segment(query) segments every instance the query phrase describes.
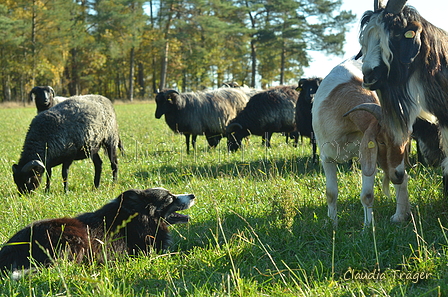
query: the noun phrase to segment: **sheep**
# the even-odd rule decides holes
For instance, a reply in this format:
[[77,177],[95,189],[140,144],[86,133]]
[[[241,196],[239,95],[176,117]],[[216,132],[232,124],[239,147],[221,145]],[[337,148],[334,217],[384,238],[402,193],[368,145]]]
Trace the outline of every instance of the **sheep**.
[[215,90],[181,93],[171,89],[161,91],[156,96],[156,109],[155,116],[158,120],[165,114],[165,121],[172,131],[185,134],[186,140],[187,153],[190,153],[190,134],[192,137],[192,143],[193,149],[195,149],[196,139],[198,135],[205,134],[207,141],[211,147],[216,147],[225,133],[225,129],[230,120],[236,116],[245,106],[249,98],[244,92],[238,88],[220,88]]
[[421,118],[417,118],[412,128],[412,132],[411,137],[417,141],[417,145],[418,161],[425,166],[436,167],[441,165],[444,158],[444,154],[440,146],[439,126],[426,120]]
[[[312,118],[311,111],[314,97],[322,78],[311,78],[307,79],[303,78],[304,79],[300,79],[297,90],[300,91],[297,102],[296,107],[295,119],[296,123],[296,129],[298,133],[302,137],[304,136],[310,138],[312,145],[313,154],[312,161],[314,163],[316,162],[316,158],[317,152],[316,143],[312,126]],[[297,146],[298,137],[295,137],[295,143]]]
[[337,172],[337,163],[347,162],[357,155],[361,164],[362,174],[362,180],[361,201],[364,207],[364,226],[370,225],[372,221],[372,211],[374,199],[374,181],[377,170],[376,163],[384,170],[383,189],[385,195],[389,194],[388,184],[391,180],[396,190],[397,199],[396,212],[391,218],[391,222],[400,222],[405,220],[410,212],[410,206],[407,186],[408,176],[405,170],[404,157],[407,144],[396,144],[393,138],[383,124],[381,113],[381,107],[376,93],[362,88],[362,82],[361,63],[350,59],[337,66],[323,79],[315,96],[312,111],[312,123],[320,153],[321,162],[326,176],[326,194],[328,206],[328,215],[336,227],[337,223],[337,199],[338,195]]
[[102,161],[98,153],[101,147],[106,150],[111,164],[113,180],[117,181],[117,146],[121,146],[115,112],[111,100],[99,95],[84,95],[71,97],[50,109],[40,113],[32,120],[27,133],[19,162],[12,167],[14,180],[20,193],[28,193],[36,189],[41,182],[43,173],[47,171],[46,190],[50,190],[51,168],[62,163],[62,174],[64,189],[67,193],[68,187],[67,182],[68,170],[73,161],[88,158],[92,159],[95,169],[94,186],[99,188],[102,165]]
[[36,86],[30,91],[29,95],[29,99],[30,101],[34,101],[37,109],[38,114],[39,113],[45,110],[47,110],[57,104],[68,98],[65,97],[55,96],[55,92],[53,88],[49,86]]
[[252,96],[244,109],[235,118],[231,120],[226,130],[228,143],[227,143],[229,151],[236,151],[241,145],[241,140],[251,134],[265,137],[264,141],[266,146],[270,148],[270,139],[273,132],[291,132],[295,130],[295,107],[299,93],[295,90],[296,86],[279,86],[256,94]]

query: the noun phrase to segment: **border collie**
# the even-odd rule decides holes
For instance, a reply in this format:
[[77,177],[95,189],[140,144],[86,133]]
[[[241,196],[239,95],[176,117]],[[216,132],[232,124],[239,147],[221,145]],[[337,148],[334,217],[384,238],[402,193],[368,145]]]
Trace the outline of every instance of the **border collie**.
[[159,251],[168,249],[171,241],[168,229],[169,224],[185,223],[189,221],[189,217],[175,212],[187,209],[193,205],[195,197],[193,194],[186,194],[176,195],[163,188],[152,188],[144,190],[131,189],[122,193],[116,198],[95,212],[84,213],[74,218],[64,218],[36,221],[18,232],[6,243],[0,251],[0,272],[10,270],[16,273],[23,269],[27,270],[34,266],[32,263],[47,265],[51,264],[52,259],[65,255],[68,259],[80,262],[86,257],[100,262],[104,260],[104,255],[111,256],[125,252],[132,255],[142,252],[147,253],[153,250]]

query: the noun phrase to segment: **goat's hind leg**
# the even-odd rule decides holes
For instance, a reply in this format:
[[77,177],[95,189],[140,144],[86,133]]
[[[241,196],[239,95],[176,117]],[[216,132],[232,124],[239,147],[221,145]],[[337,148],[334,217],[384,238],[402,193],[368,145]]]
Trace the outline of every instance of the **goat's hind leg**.
[[447,185],[448,179],[448,126],[443,125],[443,127],[441,123],[440,128],[441,139],[442,149],[445,156],[444,160],[442,161],[443,177],[443,193],[445,197],[448,197],[448,183]]
[[326,196],[328,208],[328,216],[332,221],[334,226],[337,226],[337,202],[338,194],[337,171],[337,164],[332,160],[325,157],[321,155],[322,165],[325,173],[326,181]]

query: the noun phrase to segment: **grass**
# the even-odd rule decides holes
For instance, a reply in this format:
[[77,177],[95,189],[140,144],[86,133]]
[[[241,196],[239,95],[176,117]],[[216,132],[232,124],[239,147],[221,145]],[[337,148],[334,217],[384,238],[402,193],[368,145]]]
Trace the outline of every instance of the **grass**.
[[325,179],[320,165],[311,163],[311,148],[307,140],[297,148],[285,143],[284,136],[274,135],[272,149],[263,148],[259,137],[252,137],[244,143],[244,150],[228,154],[223,140],[215,150],[208,148],[204,137],[199,137],[196,151],[190,155],[185,154],[185,138],[169,130],[164,121],[154,119],[154,103],[116,104],[121,136],[127,153],[119,159],[119,180],[113,184],[107,158],[102,154],[104,163],[101,188],[93,188],[93,165],[90,160],[74,161],[69,174],[69,193],[63,194],[60,167],[54,168],[51,193],[45,193],[42,186],[35,194],[20,196],[12,179],[12,164],[17,163],[28,126],[35,113],[33,107],[16,107],[0,108],[2,123],[0,149],[0,243],[6,242],[13,234],[34,220],[75,215],[82,212],[95,210],[127,189],[162,186],[176,193],[194,193],[197,197],[197,205],[184,212],[191,216],[190,224],[173,226],[171,230],[174,241],[170,253],[135,257],[123,255],[120,259],[102,264],[92,263],[76,264],[59,258],[51,268],[43,268],[14,282],[7,276],[0,278],[0,295],[11,296],[306,296],[446,296],[448,292],[448,204],[441,194],[440,169],[430,169],[418,166],[409,170],[411,177],[409,185],[413,216],[405,223],[393,224],[388,221],[395,209],[395,201],[382,195],[378,175],[375,191],[374,228],[362,229],[363,212],[359,197],[361,185],[360,170],[340,166],[339,227],[335,231],[326,216]]

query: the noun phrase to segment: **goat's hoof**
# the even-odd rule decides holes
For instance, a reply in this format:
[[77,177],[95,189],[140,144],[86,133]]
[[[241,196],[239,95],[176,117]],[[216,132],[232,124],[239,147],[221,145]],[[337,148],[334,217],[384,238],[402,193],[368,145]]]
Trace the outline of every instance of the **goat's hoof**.
[[409,215],[410,214],[393,214],[395,215],[391,216],[390,221],[393,223],[401,223],[406,221]]

